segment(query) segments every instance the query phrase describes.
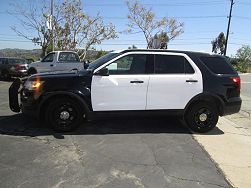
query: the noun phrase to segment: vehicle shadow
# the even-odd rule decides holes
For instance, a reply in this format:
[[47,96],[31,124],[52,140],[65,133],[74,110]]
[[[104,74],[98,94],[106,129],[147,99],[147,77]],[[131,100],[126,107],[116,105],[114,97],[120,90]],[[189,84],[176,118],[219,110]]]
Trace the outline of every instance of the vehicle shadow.
[[[49,128],[45,124],[33,119],[27,117],[20,114],[9,116],[0,116],[0,134],[4,135],[21,136],[31,136],[29,137],[42,136],[52,135],[58,139],[63,139],[65,135],[94,135],[117,134],[158,134],[162,133],[177,134],[193,134],[185,125],[182,121],[174,117],[158,118],[130,118],[103,120],[97,120],[88,122],[84,122],[78,129],[72,132],[62,133],[56,133]],[[215,129],[207,133],[203,133],[206,135],[219,135],[225,133],[216,127]]]
[[0,77],[0,81],[8,82],[12,82],[16,79],[14,78],[5,78],[7,79],[3,78]]

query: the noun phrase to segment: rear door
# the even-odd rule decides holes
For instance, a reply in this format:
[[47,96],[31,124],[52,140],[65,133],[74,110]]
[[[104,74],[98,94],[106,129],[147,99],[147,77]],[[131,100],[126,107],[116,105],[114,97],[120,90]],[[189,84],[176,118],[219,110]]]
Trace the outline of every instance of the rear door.
[[176,53],[166,52],[168,53],[156,53],[154,60],[154,74],[150,75],[147,97],[147,110],[167,109],[184,109],[187,103],[195,96],[203,91],[202,75],[199,69],[195,64],[186,54]]
[[148,83],[150,75],[146,74],[147,60],[148,54],[124,54],[107,63],[103,66],[94,71],[94,74],[101,68],[107,68],[109,71],[109,76],[103,76],[95,75],[92,77],[91,94],[92,106],[94,111],[107,111],[130,110],[145,110],[146,106],[146,96]]

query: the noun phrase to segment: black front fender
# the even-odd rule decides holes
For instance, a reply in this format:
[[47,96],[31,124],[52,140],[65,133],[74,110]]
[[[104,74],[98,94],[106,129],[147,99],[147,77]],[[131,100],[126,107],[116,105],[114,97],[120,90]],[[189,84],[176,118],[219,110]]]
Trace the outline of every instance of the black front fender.
[[45,107],[46,106],[48,105],[48,101],[49,102],[55,98],[62,97],[69,97],[77,101],[85,111],[87,115],[88,114],[92,111],[92,107],[90,105],[87,100],[88,100],[88,96],[84,95],[85,94],[79,91],[54,91],[52,92],[48,92],[44,95],[41,96],[38,111],[38,115],[40,118],[41,113]]

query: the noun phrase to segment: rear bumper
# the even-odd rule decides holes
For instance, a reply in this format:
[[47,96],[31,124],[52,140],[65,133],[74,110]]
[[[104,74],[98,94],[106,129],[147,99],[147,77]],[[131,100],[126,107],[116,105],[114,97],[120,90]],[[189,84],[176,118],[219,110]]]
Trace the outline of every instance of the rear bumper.
[[9,75],[15,77],[20,77],[27,76],[28,75],[28,71],[26,70],[21,70],[17,71],[11,71],[10,70]]
[[223,111],[223,115],[228,115],[232,114],[237,113],[240,111],[241,107],[242,101],[240,97],[233,97],[235,98],[231,98],[226,102],[224,104]]

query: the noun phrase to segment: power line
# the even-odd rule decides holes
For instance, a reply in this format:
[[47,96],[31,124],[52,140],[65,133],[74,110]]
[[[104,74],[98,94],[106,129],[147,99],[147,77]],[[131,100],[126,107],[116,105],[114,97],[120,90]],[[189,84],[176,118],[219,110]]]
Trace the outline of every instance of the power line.
[[[225,4],[224,2],[220,1],[206,1],[202,2],[188,2],[176,3],[178,2],[172,3],[157,3],[159,4],[155,3],[156,4],[150,3],[144,3],[141,5],[146,6],[213,6],[221,4]],[[83,7],[88,6],[86,7],[91,6],[98,6],[102,7],[107,6],[111,7],[112,6],[125,6],[125,4],[119,3],[94,3],[92,4],[88,3],[83,5],[85,6]]]
[[0,41],[13,42],[31,42],[33,41],[25,40],[19,40],[5,39],[0,39]]
[[231,16],[235,18],[244,19],[251,20],[251,17],[239,16]]
[[[208,15],[204,16],[176,16],[168,17],[166,18],[170,18],[185,19],[201,19],[216,18],[227,18],[227,15]],[[125,16],[126,17],[120,17],[114,16],[116,17],[104,17],[102,18],[109,19],[122,19],[120,20],[129,19]],[[162,17],[156,17],[156,19],[161,18],[165,17],[164,16]]]
[[[208,42],[198,42],[194,43],[196,42],[192,43],[174,43],[170,42],[169,45],[179,46],[179,45],[183,46],[181,45],[209,45],[212,43]],[[120,46],[128,45],[126,46],[134,44],[135,45],[146,45],[146,43],[104,43],[99,45],[112,46],[117,46],[122,45]],[[9,42],[30,42],[32,41],[16,40],[10,40],[0,39],[0,41]],[[249,45],[251,44],[245,43],[228,43],[231,45]]]

